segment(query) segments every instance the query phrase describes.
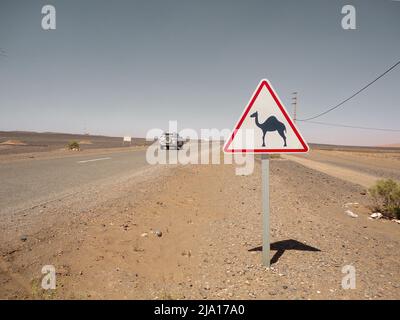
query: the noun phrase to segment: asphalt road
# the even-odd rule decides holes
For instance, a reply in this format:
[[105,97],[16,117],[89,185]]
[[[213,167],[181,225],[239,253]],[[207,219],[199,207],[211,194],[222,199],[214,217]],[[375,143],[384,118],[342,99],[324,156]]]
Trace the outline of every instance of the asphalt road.
[[[142,150],[131,150],[100,153],[78,156],[67,156],[63,158],[43,159],[37,159],[0,163],[0,215],[6,215],[21,211],[51,201],[61,199],[65,196],[73,195],[90,186],[95,186],[134,174],[147,167],[151,166],[146,159],[146,149]],[[219,145],[215,145],[211,148],[219,148]],[[169,154],[173,151],[161,151]],[[192,148],[192,152],[197,152]]]
[[127,172],[131,173],[149,165],[146,161],[146,150],[129,151],[91,155],[39,160],[18,161],[0,164],[0,214],[5,214],[10,213],[30,207],[47,201],[51,201],[87,185],[99,182],[106,178],[111,179],[122,176]]

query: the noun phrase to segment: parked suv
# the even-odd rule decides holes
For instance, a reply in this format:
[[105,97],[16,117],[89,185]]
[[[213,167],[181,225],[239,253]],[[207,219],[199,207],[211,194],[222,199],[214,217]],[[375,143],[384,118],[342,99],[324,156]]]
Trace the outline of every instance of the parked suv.
[[174,148],[178,150],[181,149],[184,143],[184,139],[181,137],[176,133],[171,133],[165,132],[167,133],[162,134],[159,140],[159,142],[162,150],[163,149],[167,149]]

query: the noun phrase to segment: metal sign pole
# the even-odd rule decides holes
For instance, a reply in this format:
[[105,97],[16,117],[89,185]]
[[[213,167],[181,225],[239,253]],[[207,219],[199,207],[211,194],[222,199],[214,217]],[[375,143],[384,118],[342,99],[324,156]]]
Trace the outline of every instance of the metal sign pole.
[[262,262],[264,266],[270,267],[270,240],[269,213],[270,209],[269,202],[269,154],[262,154],[261,166],[262,170],[262,199],[263,221],[263,234],[262,257]]

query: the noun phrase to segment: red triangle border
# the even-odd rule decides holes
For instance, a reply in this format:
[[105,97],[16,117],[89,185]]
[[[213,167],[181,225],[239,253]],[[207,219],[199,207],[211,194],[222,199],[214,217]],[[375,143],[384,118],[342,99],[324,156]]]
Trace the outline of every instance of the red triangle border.
[[[267,79],[263,79],[260,83],[258,87],[252,97],[242,116],[236,125],[228,141],[225,145],[223,151],[226,153],[263,153],[267,154],[272,153],[304,153],[309,151],[309,147],[300,134],[294,125],[291,119],[282,105],[279,99],[269,83]],[[303,149],[288,149],[286,148],[278,149],[229,149],[229,145],[230,146],[237,132],[240,128],[244,120],[248,114],[253,105],[261,91],[264,86],[265,86],[271,95],[293,131],[303,147]]]

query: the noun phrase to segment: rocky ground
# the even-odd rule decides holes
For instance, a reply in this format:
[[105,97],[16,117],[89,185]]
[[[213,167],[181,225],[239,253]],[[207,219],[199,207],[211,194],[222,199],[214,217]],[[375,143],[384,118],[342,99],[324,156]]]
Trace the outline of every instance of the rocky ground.
[[[138,176],[128,178],[59,202],[46,205],[19,216],[1,226],[0,298],[79,299],[191,299],[400,299],[400,225],[387,220],[369,220],[369,198],[362,187],[324,174],[288,160],[276,159],[271,161],[271,252],[272,266],[269,270],[261,265],[261,186],[260,163],[256,163],[255,173],[248,176],[236,176],[233,165],[197,165],[166,167],[154,167]],[[43,291],[40,286],[42,274],[40,269],[45,265],[54,265],[57,273],[57,290]],[[356,289],[342,290],[342,268],[346,265],[353,265],[356,271]],[[359,217],[353,218],[345,214],[346,205]]]

